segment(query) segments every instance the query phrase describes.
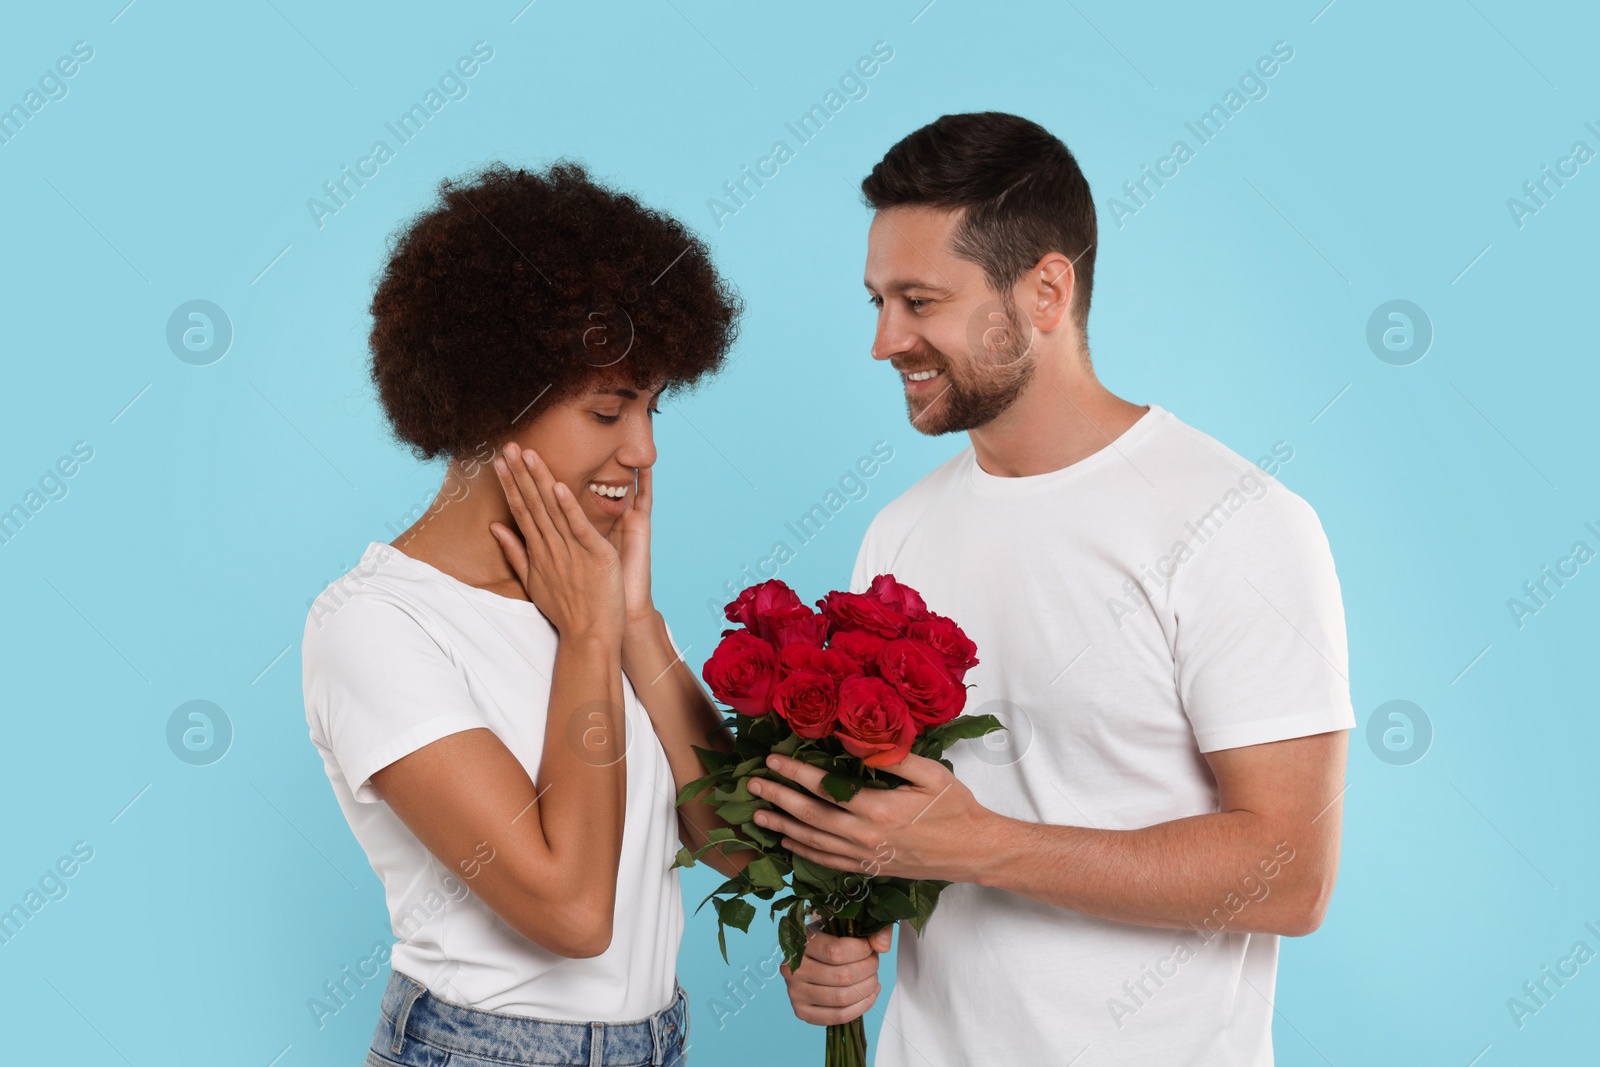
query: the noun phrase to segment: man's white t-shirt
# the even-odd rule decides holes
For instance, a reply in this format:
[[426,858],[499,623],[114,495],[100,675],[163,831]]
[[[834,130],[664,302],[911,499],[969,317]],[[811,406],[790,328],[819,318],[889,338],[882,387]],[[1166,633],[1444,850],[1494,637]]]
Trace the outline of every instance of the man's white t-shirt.
[[407,754],[457,731],[487,727],[507,746],[537,783],[558,634],[535,605],[466,584],[387,544],[373,541],[356,567],[326,589],[313,604],[303,637],[303,687],[309,729],[341,808],[384,888],[394,937],[391,964],[443,1000],[479,1010],[556,1020],[618,1022],[639,1020],[671,1004],[684,919],[678,871],[670,869],[679,845],[675,786],[664,750],[629,680],[623,676],[627,797],[612,942],[595,958],[565,958],[519,935],[470,891],[477,864],[494,863],[495,844],[484,843],[455,870],[438,861],[373,790],[369,776]]
[[[965,714],[995,714],[1009,730],[955,745],[946,756],[979,802],[1003,815],[1032,822],[1125,830],[1218,811],[1218,789],[1202,753],[1353,727],[1343,606],[1328,542],[1313,508],[1261,469],[1154,404],[1125,434],[1085,459],[1044,475],[1002,478],[980,468],[970,445],[888,504],[869,525],[850,584],[859,593],[884,572],[920,591],[930,609],[955,619],[979,648]],[[1097,918],[970,882],[949,885],[920,937],[906,923],[899,939],[896,980],[876,1048],[875,1067],[1159,1064],[1163,1067],[1265,1067],[1272,1064],[1271,1027],[1279,937],[1238,930],[1281,872],[1285,856],[1269,854],[1243,871],[1202,935]]]

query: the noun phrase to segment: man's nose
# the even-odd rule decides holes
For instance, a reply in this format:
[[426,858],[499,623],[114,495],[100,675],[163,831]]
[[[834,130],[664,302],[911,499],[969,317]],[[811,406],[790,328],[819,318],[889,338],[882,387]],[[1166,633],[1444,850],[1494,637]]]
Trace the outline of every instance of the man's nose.
[[879,360],[887,360],[912,348],[915,344],[916,336],[913,332],[905,328],[905,322],[893,309],[887,307],[880,311],[871,352],[872,358]]

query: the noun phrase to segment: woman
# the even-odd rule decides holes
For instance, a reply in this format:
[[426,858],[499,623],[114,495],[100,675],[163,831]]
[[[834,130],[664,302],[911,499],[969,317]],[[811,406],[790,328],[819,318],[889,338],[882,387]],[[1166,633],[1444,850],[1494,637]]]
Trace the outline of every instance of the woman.
[[[717,711],[677,649],[650,593],[651,422],[661,396],[718,371],[735,336],[740,301],[713,269],[705,247],[675,220],[593,182],[579,164],[561,163],[540,174],[494,166],[468,180],[442,183],[439,202],[400,235],[372,300],[371,372],[395,436],[419,458],[450,457],[443,487],[427,512],[390,544],[370,543],[360,564],[314,602],[304,635],[304,689],[309,728],[341,807],[384,887],[396,945],[367,1064],[680,1064],[687,1048],[687,1002],[674,970],[684,918],[674,855],[722,824],[704,804],[675,809],[678,788],[704,774],[691,745],[731,747]],[[712,864],[731,876],[740,864],[713,854]]]

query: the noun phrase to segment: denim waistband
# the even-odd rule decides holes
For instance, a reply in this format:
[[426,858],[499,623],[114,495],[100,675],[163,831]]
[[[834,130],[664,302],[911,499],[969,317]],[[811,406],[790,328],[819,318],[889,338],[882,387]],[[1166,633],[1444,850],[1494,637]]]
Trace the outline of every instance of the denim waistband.
[[467,1008],[437,998],[413,977],[392,969],[380,1005],[390,1053],[398,1058],[409,1038],[444,1050],[496,1059],[509,1064],[661,1064],[687,1033],[687,994],[675,979],[672,1003],[644,1019],[625,1022],[578,1022],[535,1018]]

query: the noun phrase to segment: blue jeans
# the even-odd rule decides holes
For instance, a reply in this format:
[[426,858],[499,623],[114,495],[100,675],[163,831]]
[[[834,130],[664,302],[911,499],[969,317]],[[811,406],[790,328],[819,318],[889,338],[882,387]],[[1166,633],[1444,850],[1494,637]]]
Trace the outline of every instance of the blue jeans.
[[682,1067],[686,1062],[688,1017],[687,994],[675,981],[675,998],[669,1006],[644,1019],[631,1022],[576,1022],[549,1020],[475,1010],[437,999],[412,977],[392,970],[382,998],[380,1017],[366,1061],[367,1067],[506,1067],[510,1065],[552,1067]]

